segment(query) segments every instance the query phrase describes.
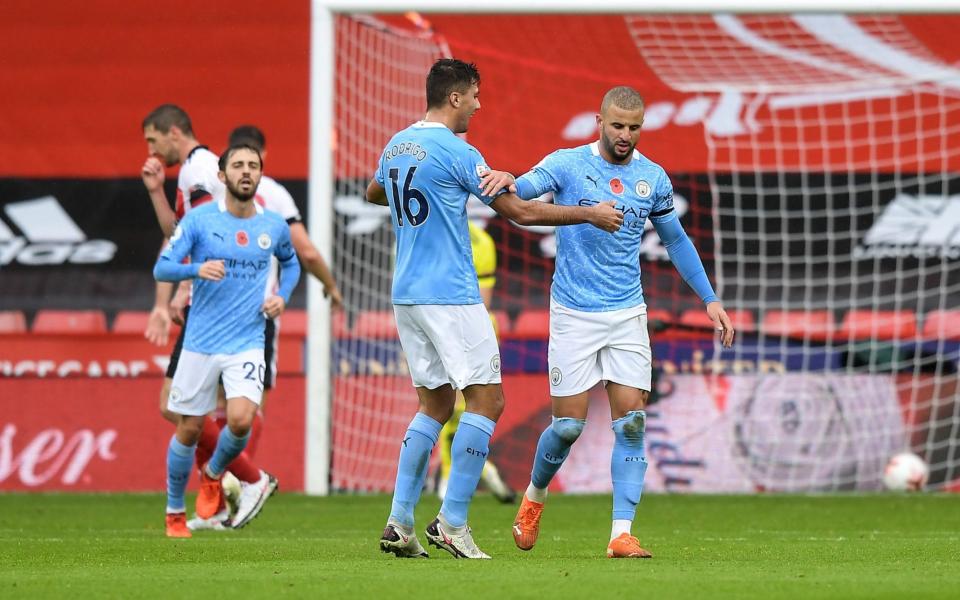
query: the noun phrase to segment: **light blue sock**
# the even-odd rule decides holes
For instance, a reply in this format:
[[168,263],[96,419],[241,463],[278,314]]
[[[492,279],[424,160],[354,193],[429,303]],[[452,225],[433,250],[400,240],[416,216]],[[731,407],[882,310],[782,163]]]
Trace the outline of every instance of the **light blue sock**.
[[612,425],[615,437],[611,461],[611,472],[613,487],[613,518],[632,521],[635,516],[636,508],[641,496],[647,464],[645,457],[644,438],[646,412],[641,410],[629,412],[626,416],[614,421]]
[[577,440],[585,425],[585,420],[566,417],[552,417],[551,425],[546,428],[541,435],[537,445],[531,479],[532,486],[542,489],[546,489],[568,455],[572,444]]
[[208,472],[215,477],[219,477],[225,471],[227,467],[244,449],[250,436],[249,429],[246,435],[239,437],[233,434],[228,425],[221,430],[214,453],[207,465]]
[[438,438],[443,424],[418,411],[408,426],[401,446],[395,487],[391,509],[390,520],[407,527],[414,527],[414,509],[419,500],[427,473],[431,454]]
[[167,504],[168,512],[185,512],[185,491],[193,465],[196,445],[187,446],[179,442],[174,434],[169,442],[167,456],[167,491],[168,497]]
[[489,450],[489,441],[494,431],[495,422],[484,416],[475,413],[463,412],[452,445],[452,462],[447,490],[440,511],[444,519],[450,526],[459,528],[466,524],[469,505],[478,484]]

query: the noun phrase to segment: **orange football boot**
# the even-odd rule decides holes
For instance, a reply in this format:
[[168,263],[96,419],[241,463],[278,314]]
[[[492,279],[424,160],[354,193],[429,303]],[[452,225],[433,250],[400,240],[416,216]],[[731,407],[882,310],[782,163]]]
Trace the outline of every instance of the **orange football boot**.
[[524,493],[512,530],[513,536],[516,546],[520,549],[526,551],[532,549],[536,542],[539,532],[539,524],[544,505],[545,504],[532,501]]
[[641,547],[638,539],[628,533],[623,533],[609,543],[607,550],[607,558],[652,558],[652,554]]
[[186,517],[185,513],[168,513],[166,516],[166,536],[173,538],[191,538],[192,535],[186,524]]
[[215,479],[208,476],[205,467],[200,469],[200,488],[196,500],[196,515],[203,519],[208,519],[214,516],[220,508],[223,500],[223,493],[220,479]]

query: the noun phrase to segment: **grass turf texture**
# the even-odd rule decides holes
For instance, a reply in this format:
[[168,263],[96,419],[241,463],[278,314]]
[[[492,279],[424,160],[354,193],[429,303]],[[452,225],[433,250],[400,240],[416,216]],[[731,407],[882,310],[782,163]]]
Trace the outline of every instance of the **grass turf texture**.
[[[774,496],[647,496],[642,502],[635,532],[655,557],[651,560],[612,560],[605,558],[611,502],[609,496],[552,496],[545,511],[538,546],[528,553],[515,549],[509,530],[517,507],[500,505],[487,495],[478,495],[470,512],[477,544],[495,558],[491,561],[459,561],[432,547],[430,560],[402,560],[379,552],[377,542],[390,506],[387,496],[338,496],[320,499],[281,493],[270,500],[260,517],[241,531],[196,533],[192,540],[168,540],[163,533],[163,498],[158,495],[32,495],[0,494],[0,598],[64,597],[245,598],[271,597],[356,598],[575,598],[640,597],[659,600],[678,598],[956,598],[960,585],[960,495]],[[425,495],[417,512],[419,537],[438,509],[438,501]]]

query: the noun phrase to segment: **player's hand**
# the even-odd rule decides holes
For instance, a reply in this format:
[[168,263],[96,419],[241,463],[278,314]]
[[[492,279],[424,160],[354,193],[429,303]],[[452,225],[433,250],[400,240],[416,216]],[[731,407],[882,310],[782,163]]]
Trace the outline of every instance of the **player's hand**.
[[510,173],[502,171],[489,170],[480,176],[480,183],[478,187],[481,189],[481,195],[489,197],[495,196],[499,191],[505,188],[512,193],[516,193],[515,177]]
[[323,291],[324,297],[329,297],[331,301],[331,307],[335,310],[343,310],[343,301],[341,293],[337,287],[335,286],[330,287],[324,286]]
[[149,156],[146,160],[141,170],[141,176],[144,184],[148,192],[153,192],[158,190],[162,187],[165,180],[165,173],[163,163],[155,156]]
[[185,321],[185,309],[188,305],[190,300],[190,295],[192,287],[190,281],[182,281],[178,287],[169,305],[169,314],[172,321],[178,325],[183,326]]
[[199,278],[212,281],[221,281],[225,276],[225,268],[223,260],[208,260],[202,264],[199,270],[198,275]]
[[171,319],[170,314],[166,308],[162,306],[156,306],[151,310],[144,336],[150,343],[160,346],[165,346],[168,342],[171,325]]
[[623,213],[614,208],[616,202],[612,201],[606,201],[598,204],[590,209],[589,223],[608,232],[613,233],[619,230],[623,223]]
[[733,344],[735,332],[731,321],[724,309],[719,301],[715,301],[707,304],[706,309],[709,316],[713,323],[716,330],[720,337],[723,347],[730,348]]
[[266,299],[261,308],[264,315],[267,318],[273,319],[280,315],[285,310],[285,303],[282,297],[275,295]]

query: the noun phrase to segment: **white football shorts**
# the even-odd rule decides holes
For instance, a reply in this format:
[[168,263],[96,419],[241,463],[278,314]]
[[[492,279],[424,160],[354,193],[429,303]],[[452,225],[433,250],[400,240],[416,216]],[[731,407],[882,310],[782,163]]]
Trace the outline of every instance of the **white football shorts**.
[[394,310],[400,339],[414,386],[435,389],[447,383],[458,389],[477,384],[501,383],[501,369],[499,349],[495,333],[486,309],[483,304],[465,305],[395,305]]
[[234,354],[205,354],[182,350],[178,366],[172,382],[168,399],[168,409],[177,414],[195,416],[206,415],[216,409],[217,391],[218,383],[222,379],[227,399],[245,397],[258,405],[261,403],[266,368],[263,347]]
[[551,395],[559,397],[572,396],[588,390],[601,381],[612,382],[648,391],[651,387],[652,354],[647,326],[646,304],[642,304],[631,308],[602,312],[586,312],[570,309],[551,300],[550,327],[548,350],[549,375]]

